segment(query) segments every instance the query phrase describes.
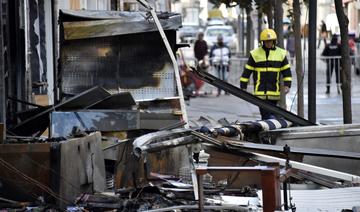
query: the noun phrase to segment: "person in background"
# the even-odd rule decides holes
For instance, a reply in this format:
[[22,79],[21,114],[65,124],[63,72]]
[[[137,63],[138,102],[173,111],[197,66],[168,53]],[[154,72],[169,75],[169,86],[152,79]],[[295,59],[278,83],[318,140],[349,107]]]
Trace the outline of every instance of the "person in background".
[[[224,81],[228,81],[226,76],[228,73],[230,69],[229,69],[231,53],[230,49],[223,41],[223,37],[220,33],[217,38],[217,43],[211,48],[210,55],[210,65],[214,66],[217,72],[218,76],[218,78]],[[221,88],[218,88],[218,91],[217,96],[220,96],[221,92]]]
[[290,55],[290,57],[291,62],[294,58],[295,54],[295,38],[292,30],[290,28],[287,35],[286,49],[289,53]]
[[[283,77],[285,95],[289,92],[291,86],[292,78],[291,70],[286,55],[287,54],[286,50],[276,46],[277,35],[273,29],[264,29],[260,35],[261,46],[251,51],[247,63],[240,79],[240,88],[246,91],[251,74],[253,74],[254,84],[254,95],[268,102],[269,104],[276,105],[280,99],[280,73]],[[276,118],[274,114],[262,108],[259,108],[262,120],[272,119]]]
[[354,32],[350,32],[348,35],[348,43],[350,52],[350,56],[351,64],[354,65],[355,70],[356,69],[355,64],[355,57],[354,57],[356,53],[356,49],[355,34]]
[[204,39],[203,41],[204,35],[202,32],[199,32],[197,38],[197,39],[194,44],[194,54],[197,61],[195,62],[198,62],[204,59],[204,58],[208,53],[208,46],[206,41]]
[[[194,48],[195,64],[196,67],[202,69],[202,70],[206,70],[207,69],[209,65],[208,56],[208,47],[207,43],[204,39],[203,40],[204,36],[203,32],[199,32],[197,38],[197,39],[194,44]],[[195,96],[198,96],[201,88],[203,86],[204,82],[194,76],[193,75],[195,86]]]
[[[330,58],[325,58],[326,66],[327,66],[326,71],[326,94],[330,94],[330,88],[333,71],[335,69],[336,80],[337,86],[337,91],[339,95],[340,93],[340,79],[339,72],[340,66],[341,46],[338,42],[338,37],[337,35],[333,35],[331,41],[328,45],[326,45],[321,55],[325,57],[329,57]],[[338,57],[336,58],[333,57]]]
[[320,28],[319,32],[320,31],[318,47],[316,48],[319,48],[321,44],[322,39],[324,42],[325,47],[327,44],[326,40],[327,38],[327,27],[324,21],[322,19]]

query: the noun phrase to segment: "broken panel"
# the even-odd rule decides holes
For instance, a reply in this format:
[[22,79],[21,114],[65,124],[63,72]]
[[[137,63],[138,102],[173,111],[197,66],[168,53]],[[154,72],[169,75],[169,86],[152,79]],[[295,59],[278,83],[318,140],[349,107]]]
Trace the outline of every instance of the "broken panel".
[[45,109],[31,117],[23,121],[10,130],[17,135],[26,136],[40,134],[48,127],[49,123],[49,113],[54,110],[61,109],[59,110],[81,109],[86,108],[111,96],[111,94],[101,87],[96,86],[85,91],[58,104],[52,107]]
[[150,129],[157,130],[171,126],[176,124],[180,122],[181,121],[181,117],[180,116],[169,113],[162,113],[150,112],[148,113],[141,113],[140,116],[140,125],[141,129]]
[[136,103],[132,96],[129,92],[123,92],[121,93],[115,94],[110,97],[105,99],[102,101],[97,103],[89,108],[90,109],[119,109],[130,108],[135,105],[136,105]]
[[[84,137],[71,139],[60,142],[8,144],[0,144],[0,197],[7,198],[16,201],[24,201],[29,202],[38,201],[40,196],[44,197],[45,202],[52,202],[57,201],[62,209],[67,205],[73,203],[76,197],[85,192],[102,192],[105,188],[105,167],[101,144],[101,134],[97,132]],[[54,193],[58,198],[50,201]],[[48,193],[50,189],[53,194]]]
[[76,127],[83,131],[96,131],[109,132],[118,131],[135,130],[140,128],[140,117],[138,111],[123,111],[119,110],[115,111],[108,110],[104,111],[89,111],[67,112],[51,112],[51,137],[66,137],[70,136],[74,127]]

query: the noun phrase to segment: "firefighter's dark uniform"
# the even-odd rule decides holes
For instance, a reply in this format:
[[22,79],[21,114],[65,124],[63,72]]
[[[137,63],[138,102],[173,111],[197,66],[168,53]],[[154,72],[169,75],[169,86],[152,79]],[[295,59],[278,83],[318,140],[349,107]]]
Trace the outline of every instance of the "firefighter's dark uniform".
[[[240,79],[240,86],[242,89],[246,89],[249,81],[250,75],[253,74],[254,86],[254,95],[260,98],[265,100],[274,105],[280,100],[280,75],[283,75],[284,86],[291,87],[292,76],[290,68],[286,55],[286,50],[282,49],[278,47],[274,47],[271,49],[267,49],[266,47],[262,46],[250,52],[250,56],[246,65],[243,73]],[[269,112],[260,108],[260,112],[263,120],[266,119],[275,118],[275,116]]]

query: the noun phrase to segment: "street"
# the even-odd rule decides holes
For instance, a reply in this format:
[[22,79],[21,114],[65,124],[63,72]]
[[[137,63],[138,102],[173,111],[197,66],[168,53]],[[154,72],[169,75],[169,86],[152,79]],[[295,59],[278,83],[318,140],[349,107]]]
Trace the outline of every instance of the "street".
[[[216,120],[224,118],[231,122],[236,121],[251,121],[260,119],[260,115],[258,107],[231,95],[226,95],[222,92],[222,96],[216,97],[217,89],[205,83],[201,91],[202,95],[196,98],[192,98],[188,104],[187,109],[190,122],[196,120],[201,116],[210,117]],[[337,93],[337,89],[335,81],[335,74],[333,74],[331,84],[331,94],[325,94],[326,82],[326,63],[319,59],[317,61],[317,89],[316,87],[317,106],[316,110],[317,114],[317,123],[326,124],[343,124],[342,99],[342,95]],[[360,123],[360,83],[359,85],[360,78],[352,69],[352,111],[353,123]],[[234,85],[239,86],[239,79],[243,70],[244,63],[246,63],[247,58],[233,58],[228,81]],[[295,65],[292,65],[293,83],[290,92],[287,96],[287,109],[296,114],[297,108],[297,91]],[[305,118],[307,118],[308,103],[307,105],[308,95],[307,72],[305,72],[304,81],[304,102]],[[183,50],[187,61],[191,60],[192,54],[192,48],[187,48]],[[322,48],[317,49],[317,55],[320,56]],[[216,76],[214,70],[210,67],[209,71]],[[251,83],[247,91],[252,92],[252,88]],[[307,62],[303,65],[307,71]]]

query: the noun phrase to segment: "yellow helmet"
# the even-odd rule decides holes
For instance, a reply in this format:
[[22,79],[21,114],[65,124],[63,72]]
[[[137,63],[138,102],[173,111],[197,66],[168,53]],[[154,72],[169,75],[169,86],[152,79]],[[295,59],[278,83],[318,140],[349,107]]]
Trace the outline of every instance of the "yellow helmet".
[[265,29],[261,32],[260,37],[260,41],[275,40],[277,40],[277,36],[274,30],[272,29]]

